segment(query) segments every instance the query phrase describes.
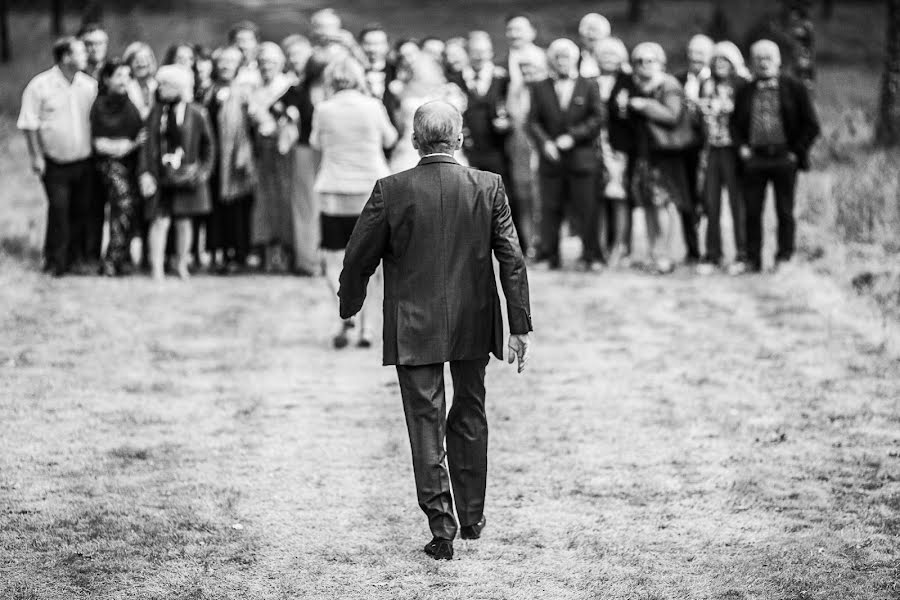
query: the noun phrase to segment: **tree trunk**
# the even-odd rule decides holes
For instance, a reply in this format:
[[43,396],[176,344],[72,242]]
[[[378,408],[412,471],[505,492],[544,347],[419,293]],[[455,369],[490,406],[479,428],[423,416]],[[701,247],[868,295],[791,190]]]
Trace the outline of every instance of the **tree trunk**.
[[730,23],[728,17],[724,0],[714,0],[712,13],[707,30],[708,34],[714,41],[731,40],[732,36]]
[[629,0],[628,20],[632,23],[638,23],[642,21],[643,17],[645,4],[644,0]]
[[891,146],[900,144],[900,0],[887,0],[887,43],[883,77],[882,76],[879,117],[876,132],[876,140],[880,145]]
[[59,36],[62,35],[63,29],[63,5],[62,0],[53,0],[52,2],[51,11],[52,31],[55,36]]
[[822,17],[825,22],[829,21],[832,19],[834,12],[834,7],[835,3],[834,0],[823,0],[822,7]]
[[7,0],[0,0],[0,62],[6,63],[11,60],[11,56],[8,21],[8,5]]

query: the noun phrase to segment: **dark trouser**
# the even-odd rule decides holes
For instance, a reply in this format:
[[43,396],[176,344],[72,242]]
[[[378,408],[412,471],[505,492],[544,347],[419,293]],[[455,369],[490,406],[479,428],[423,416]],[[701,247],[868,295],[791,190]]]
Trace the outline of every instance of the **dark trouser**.
[[[454,391],[453,402],[448,416],[446,409],[443,364],[416,366],[396,366],[410,440],[418,503],[427,516],[433,536],[453,540],[457,531],[457,523],[453,513],[453,499],[460,524],[466,526],[477,524],[483,516],[486,488],[488,429],[485,410],[485,371],[489,358],[475,360],[455,361],[450,363]],[[446,435],[446,453],[443,447]]]
[[727,190],[731,210],[736,250],[736,260],[742,262],[746,260],[746,212],[738,177],[738,158],[736,149],[732,147],[710,147],[708,155],[708,161],[705,182],[705,210],[708,218],[706,238],[706,261],[717,264],[722,260],[721,218],[722,192],[723,188]]
[[250,226],[253,196],[248,194],[228,201],[217,201],[214,205],[213,213],[210,218],[210,225],[208,229],[208,246],[215,249],[222,249],[225,261],[234,261],[241,264],[245,262],[249,252],[250,244]]
[[560,171],[540,173],[541,189],[541,239],[542,247],[541,256],[545,258],[549,257],[558,258],[560,254],[560,228],[568,206],[576,221],[575,226],[582,241],[582,260],[600,260],[602,256],[599,246],[596,224],[590,225],[597,219],[594,179],[595,173],[576,173]]
[[90,251],[88,231],[93,214],[93,189],[95,174],[91,159],[67,163],[57,163],[47,159],[43,182],[48,199],[48,214],[44,252],[46,269],[59,273],[65,272],[73,263],[85,263],[91,255]]
[[107,191],[105,187],[95,158],[92,173],[93,180],[91,197],[90,216],[86,224],[85,241],[87,250],[86,263],[90,265],[98,264],[101,259],[103,248],[103,229],[106,218],[106,209],[108,198]]
[[688,203],[679,208],[684,239],[688,261],[697,261],[700,257],[699,236],[698,227],[699,223],[698,208],[703,204],[697,185],[697,178],[700,161],[701,147],[687,149],[683,155],[683,161],[686,170],[689,194]]
[[797,171],[796,165],[790,158],[786,150],[768,150],[765,154],[758,150],[754,150],[754,155],[743,164],[743,192],[747,213],[747,246],[748,260],[752,268],[758,268],[762,265],[761,256],[763,233],[763,216],[767,184],[771,182],[774,189],[777,224],[777,242],[776,261],[788,260],[793,256],[795,231],[794,206]]
[[514,226],[515,226],[523,254],[527,254],[530,232],[524,218],[527,213],[518,198],[511,177],[511,169],[508,158],[503,152],[472,152],[467,156],[470,166],[477,169],[491,172],[501,175],[506,193]]

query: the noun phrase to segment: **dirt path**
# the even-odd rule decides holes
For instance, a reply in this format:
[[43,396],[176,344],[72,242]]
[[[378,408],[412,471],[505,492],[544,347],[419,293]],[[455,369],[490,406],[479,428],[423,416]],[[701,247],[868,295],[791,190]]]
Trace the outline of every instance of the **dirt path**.
[[0,582],[3,598],[730,598],[897,598],[900,527],[900,363],[880,344],[879,329],[826,281],[803,267],[771,277],[659,279],[629,272],[601,275],[532,273],[537,344],[530,372],[522,378],[495,361],[489,368],[489,417],[492,427],[488,508],[490,524],[483,541],[457,544],[458,560],[437,566],[419,551],[428,533],[415,503],[409,453],[394,371],[380,367],[379,352],[352,350],[337,355],[327,348],[333,313],[323,282],[288,278],[203,278],[156,287],[146,280],[50,279],[2,264],[0,374]]

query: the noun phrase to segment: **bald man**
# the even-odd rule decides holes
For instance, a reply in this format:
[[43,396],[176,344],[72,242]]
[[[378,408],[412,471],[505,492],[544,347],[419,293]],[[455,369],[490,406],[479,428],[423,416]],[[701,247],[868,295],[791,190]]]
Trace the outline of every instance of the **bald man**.
[[[491,255],[498,260],[509,322],[509,362],[517,361],[521,373],[529,357],[529,333],[532,329],[527,274],[501,176],[459,165],[453,156],[463,143],[462,115],[449,103],[437,101],[425,104],[414,114],[413,143],[422,158],[415,168],[379,180],[358,221],[346,250],[339,292],[341,318],[349,318],[358,312],[365,301],[367,282],[381,261],[385,274],[383,363],[396,366],[409,435],[419,505],[427,517],[433,538],[423,549],[431,558],[451,560],[457,530],[463,539],[479,539],[486,522],[484,515],[487,468],[487,424],[485,412],[485,372],[490,354],[503,359],[503,321]],[[444,364],[449,361],[453,383],[453,405],[447,415],[444,385]]]
[[747,251],[750,270],[759,272],[762,268],[763,212],[767,185],[771,183],[774,189],[777,220],[777,247],[775,255],[775,268],[791,260],[794,251],[795,233],[794,203],[797,172],[809,168],[808,152],[820,132],[818,117],[806,87],[803,83],[781,72],[781,54],[777,44],[769,40],[760,40],[751,47],[751,67],[754,80],[738,90],[735,97],[735,106],[731,121],[732,138],[740,153],[742,182],[747,215]]

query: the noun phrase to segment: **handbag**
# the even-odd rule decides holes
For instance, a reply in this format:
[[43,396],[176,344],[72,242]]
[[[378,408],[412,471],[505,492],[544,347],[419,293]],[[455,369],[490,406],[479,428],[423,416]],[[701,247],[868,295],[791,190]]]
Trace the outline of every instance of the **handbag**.
[[674,126],[667,126],[648,119],[647,124],[650,140],[650,146],[652,150],[665,151],[676,151],[697,145],[699,138],[697,123],[693,112],[686,103],[678,121]]

